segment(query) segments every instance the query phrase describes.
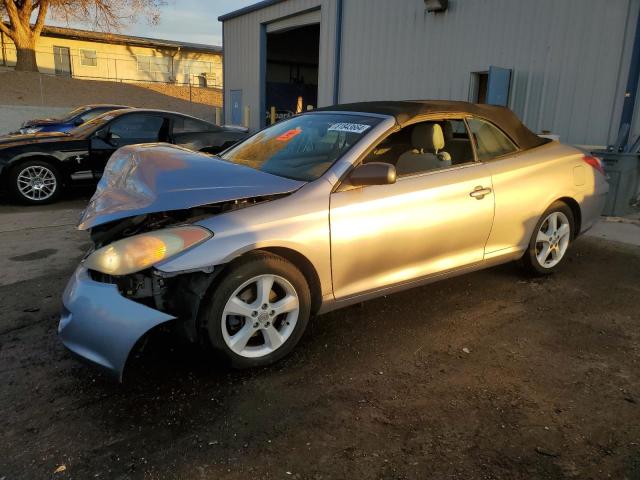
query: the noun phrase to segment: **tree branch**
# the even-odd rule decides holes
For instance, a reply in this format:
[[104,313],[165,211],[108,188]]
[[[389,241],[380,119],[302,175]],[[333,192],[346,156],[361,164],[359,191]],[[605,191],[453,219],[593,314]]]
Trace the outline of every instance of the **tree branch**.
[[0,21],[0,31],[7,35],[7,36],[13,40],[13,32],[5,25],[3,21]]
[[18,10],[16,4],[13,0],[4,0],[4,4],[11,24],[14,30],[20,25],[20,19]]
[[37,4],[38,8],[39,8],[36,22],[32,30],[35,36],[38,37],[42,31],[46,17],[49,5],[49,0],[40,0]]

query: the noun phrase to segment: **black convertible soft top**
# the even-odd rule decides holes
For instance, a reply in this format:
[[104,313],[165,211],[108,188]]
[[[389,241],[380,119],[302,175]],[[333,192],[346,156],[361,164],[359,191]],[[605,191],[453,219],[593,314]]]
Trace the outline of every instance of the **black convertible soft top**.
[[501,129],[522,149],[529,149],[545,144],[548,140],[540,137],[529,130],[512,111],[505,107],[459,101],[431,100],[412,100],[408,101],[377,101],[335,105],[318,109],[318,111],[342,111],[370,113],[394,116],[399,126],[403,126],[417,117],[428,114],[444,113],[448,114],[465,113],[485,119],[493,123]]

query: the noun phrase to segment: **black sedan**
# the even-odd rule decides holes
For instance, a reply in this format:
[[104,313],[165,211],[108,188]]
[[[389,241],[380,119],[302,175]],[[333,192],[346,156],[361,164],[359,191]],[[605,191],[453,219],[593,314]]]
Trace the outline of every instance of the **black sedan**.
[[67,133],[55,133],[7,136],[0,139],[0,185],[18,200],[30,204],[40,204],[54,201],[65,186],[78,182],[97,181],[101,176],[107,162],[114,151],[123,146],[142,143],[165,142],[180,145],[193,150],[214,154],[224,150],[247,136],[246,129],[231,127],[220,127],[196,118],[176,113],[157,110],[125,109],[110,112],[95,118]]

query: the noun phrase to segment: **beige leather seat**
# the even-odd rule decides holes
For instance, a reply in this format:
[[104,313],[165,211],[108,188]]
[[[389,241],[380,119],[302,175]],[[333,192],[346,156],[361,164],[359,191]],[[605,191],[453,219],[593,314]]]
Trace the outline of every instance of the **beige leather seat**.
[[412,142],[413,150],[404,153],[400,156],[396,165],[396,170],[398,175],[410,175],[416,173],[437,169],[445,168],[451,166],[451,159],[449,155],[441,151],[445,146],[444,134],[441,126],[436,123],[425,123],[414,126],[412,133]]

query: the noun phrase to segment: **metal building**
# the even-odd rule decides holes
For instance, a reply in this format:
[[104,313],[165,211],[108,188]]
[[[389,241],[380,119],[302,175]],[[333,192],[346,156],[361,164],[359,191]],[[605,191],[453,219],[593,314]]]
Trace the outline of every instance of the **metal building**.
[[[582,145],[606,145],[616,142],[623,112],[626,93],[640,7],[639,0],[426,0],[267,0],[220,17],[223,24],[225,111],[227,124],[247,122],[254,131],[267,123],[270,107],[275,106],[279,113],[345,102],[387,99],[446,99],[475,101],[509,105],[534,132],[558,134],[564,142]],[[640,132],[640,121],[634,121],[633,138]],[[429,11],[439,5],[446,10],[438,12]]]

